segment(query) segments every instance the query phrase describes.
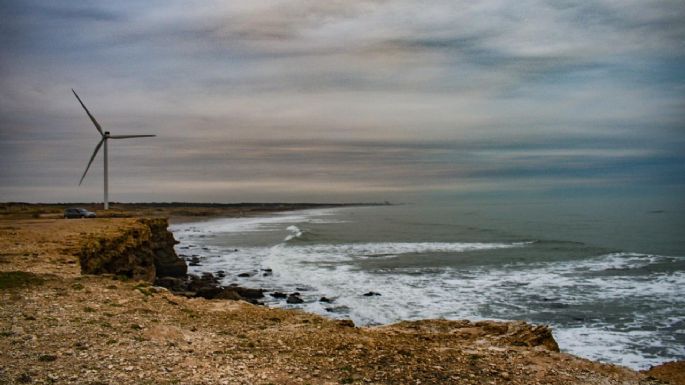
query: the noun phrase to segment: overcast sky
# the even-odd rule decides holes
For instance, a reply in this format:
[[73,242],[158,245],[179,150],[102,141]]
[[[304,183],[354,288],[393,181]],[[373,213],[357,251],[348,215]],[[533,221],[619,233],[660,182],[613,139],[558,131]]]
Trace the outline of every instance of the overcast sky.
[[0,201],[96,201],[102,199],[102,154],[98,155],[82,186],[77,183],[100,137],[69,89],[74,88],[104,128],[114,134],[157,134],[156,138],[110,141],[110,199],[117,201],[305,201],[416,200],[423,196],[456,196],[460,194],[540,194],[614,192],[676,194],[685,190],[685,4],[682,0],[490,1],[199,1],[0,1]]

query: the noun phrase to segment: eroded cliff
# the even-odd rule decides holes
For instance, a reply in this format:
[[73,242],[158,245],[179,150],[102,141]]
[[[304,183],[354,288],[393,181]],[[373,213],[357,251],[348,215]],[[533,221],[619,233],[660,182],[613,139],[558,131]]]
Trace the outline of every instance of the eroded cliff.
[[187,267],[184,261],[176,255],[173,247],[177,243],[172,234],[167,230],[168,222],[166,218],[141,218],[129,226],[125,227],[117,234],[106,236],[91,235],[84,242],[78,255],[82,274],[111,274],[123,276],[137,280],[154,282],[155,278],[163,276],[180,277],[186,277]]

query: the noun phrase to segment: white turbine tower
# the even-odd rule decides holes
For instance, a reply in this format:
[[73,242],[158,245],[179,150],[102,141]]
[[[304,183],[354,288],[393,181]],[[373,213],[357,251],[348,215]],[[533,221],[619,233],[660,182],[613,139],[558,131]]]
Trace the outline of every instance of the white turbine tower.
[[73,89],[72,91],[100,134],[101,135],[101,139],[97,145],[83,174],[79,183],[80,186],[86,175],[88,170],[92,163],[100,148],[104,144],[104,208],[105,210],[109,209],[108,194],[108,139],[121,139],[147,137],[154,137],[157,135],[110,135],[109,131],[103,131],[100,125],[86,107]]

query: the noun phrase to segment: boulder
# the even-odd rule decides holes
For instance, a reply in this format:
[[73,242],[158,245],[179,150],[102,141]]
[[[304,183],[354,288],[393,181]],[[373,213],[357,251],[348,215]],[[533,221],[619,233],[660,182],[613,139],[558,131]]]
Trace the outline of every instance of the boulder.
[[502,341],[514,346],[527,346],[529,347],[542,346],[551,351],[560,352],[559,347],[552,334],[552,329],[545,325],[532,325],[522,321],[514,321],[505,323],[494,321],[479,321],[474,323],[475,326],[481,328],[484,332],[493,337],[497,336]]
[[299,304],[304,302],[299,296],[299,294],[295,293],[293,293],[287,297],[286,302],[289,304]]
[[187,290],[187,283],[184,279],[173,277],[166,276],[164,277],[157,277],[154,284],[158,286],[164,287],[174,292],[179,292]]
[[338,320],[337,322],[338,326],[343,327],[350,327],[354,328],[355,326],[354,322],[350,319],[345,319],[341,320]]
[[244,298],[237,293],[233,288],[229,287],[230,288],[225,288],[214,298],[216,299],[231,300],[243,300]]
[[264,297],[264,290],[262,289],[258,289],[246,288],[238,286],[232,286],[231,289],[235,290],[240,296],[249,299],[259,299]]
[[680,361],[674,361],[665,363],[657,366],[653,366],[641,372],[653,378],[675,385],[685,385],[685,359]]
[[214,276],[210,273],[204,273],[200,278],[196,275],[188,275],[189,278],[187,286],[187,290],[195,292],[201,291],[206,289],[219,287],[218,282]]
[[199,288],[195,291],[195,295],[196,297],[200,297],[208,299],[212,299],[217,298],[222,292],[223,294],[224,289],[218,286],[208,286],[210,285]]

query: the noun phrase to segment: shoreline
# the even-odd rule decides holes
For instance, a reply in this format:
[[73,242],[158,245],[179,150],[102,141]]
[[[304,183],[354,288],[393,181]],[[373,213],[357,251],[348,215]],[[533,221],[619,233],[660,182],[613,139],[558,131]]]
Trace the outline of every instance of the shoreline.
[[28,379],[33,383],[140,383],[146,377],[150,383],[258,383],[263,384],[416,383],[417,379],[423,384],[464,383],[564,384],[605,383],[662,384],[650,375],[659,374],[662,382],[669,376],[658,371],[673,366],[675,374],[683,368],[677,364],[664,364],[652,373],[644,374],[613,365],[601,364],[548,349],[546,329],[517,322],[415,321],[376,327],[355,328],[346,323],[295,310],[284,310],[251,305],[238,301],[180,297],[142,281],[126,280],[110,275],[82,275],[78,256],[86,239],[114,239],[125,230],[144,230],[137,218],[110,218],[71,221],[37,218],[33,219],[0,219],[0,273],[3,277],[0,348],[9,353],[0,360],[0,380],[16,384]]
[[[417,305],[416,294],[439,292],[435,283],[426,290],[416,293],[409,291],[407,296],[397,300],[397,293],[405,293],[404,287],[417,288],[413,286],[388,285],[382,280],[375,280],[365,275],[373,285],[348,285],[349,290],[339,284],[330,284],[336,277],[328,274],[326,269],[306,268],[311,258],[300,259],[296,254],[309,255],[307,249],[315,250],[324,267],[335,260],[330,254],[342,249],[350,250],[353,245],[345,244],[328,253],[328,238],[308,238],[309,234],[335,234],[342,228],[309,227],[307,223],[326,223],[328,216],[315,214],[295,214],[279,220],[280,214],[266,216],[264,221],[225,220],[202,225],[192,223],[171,228],[181,243],[177,247],[178,253],[196,256],[197,267],[190,268],[195,275],[212,274],[224,285],[234,284],[262,290],[265,294],[264,304],[272,308],[300,309],[333,319],[351,317],[357,325],[369,326],[386,325],[407,320],[435,319],[512,321],[524,319],[532,323],[552,325],[555,338],[565,352],[595,361],[624,366],[638,371],[679,359],[677,354],[650,354],[626,342],[627,338],[612,329],[590,324],[583,325],[558,322],[550,317],[517,317],[513,314],[504,314],[497,317],[473,311],[472,302],[480,303],[477,298],[450,301],[451,297],[431,297],[432,303]],[[269,235],[255,237],[255,243],[242,243],[240,233],[252,238],[250,231],[265,230]],[[557,319],[580,313],[575,309],[561,309]],[[333,223],[350,220],[347,215],[331,215]],[[291,241],[305,233],[306,242]],[[402,311],[405,298],[412,311]],[[383,297],[369,298],[361,295],[377,293]],[[300,294],[290,302],[286,301],[291,294]],[[311,280],[302,275],[301,271],[310,272]],[[352,277],[347,282],[363,282]],[[314,247],[310,245],[309,239],[316,239]],[[320,271],[320,275],[312,276],[311,271]],[[229,232],[225,236],[214,231]],[[355,271],[356,262],[349,262]],[[461,283],[469,288],[470,281]],[[616,345],[609,345],[604,341],[612,341]],[[656,339],[653,346],[660,346]],[[530,307],[538,305],[531,301]],[[263,274],[266,267],[269,275]],[[272,250],[294,250],[290,252]]]

